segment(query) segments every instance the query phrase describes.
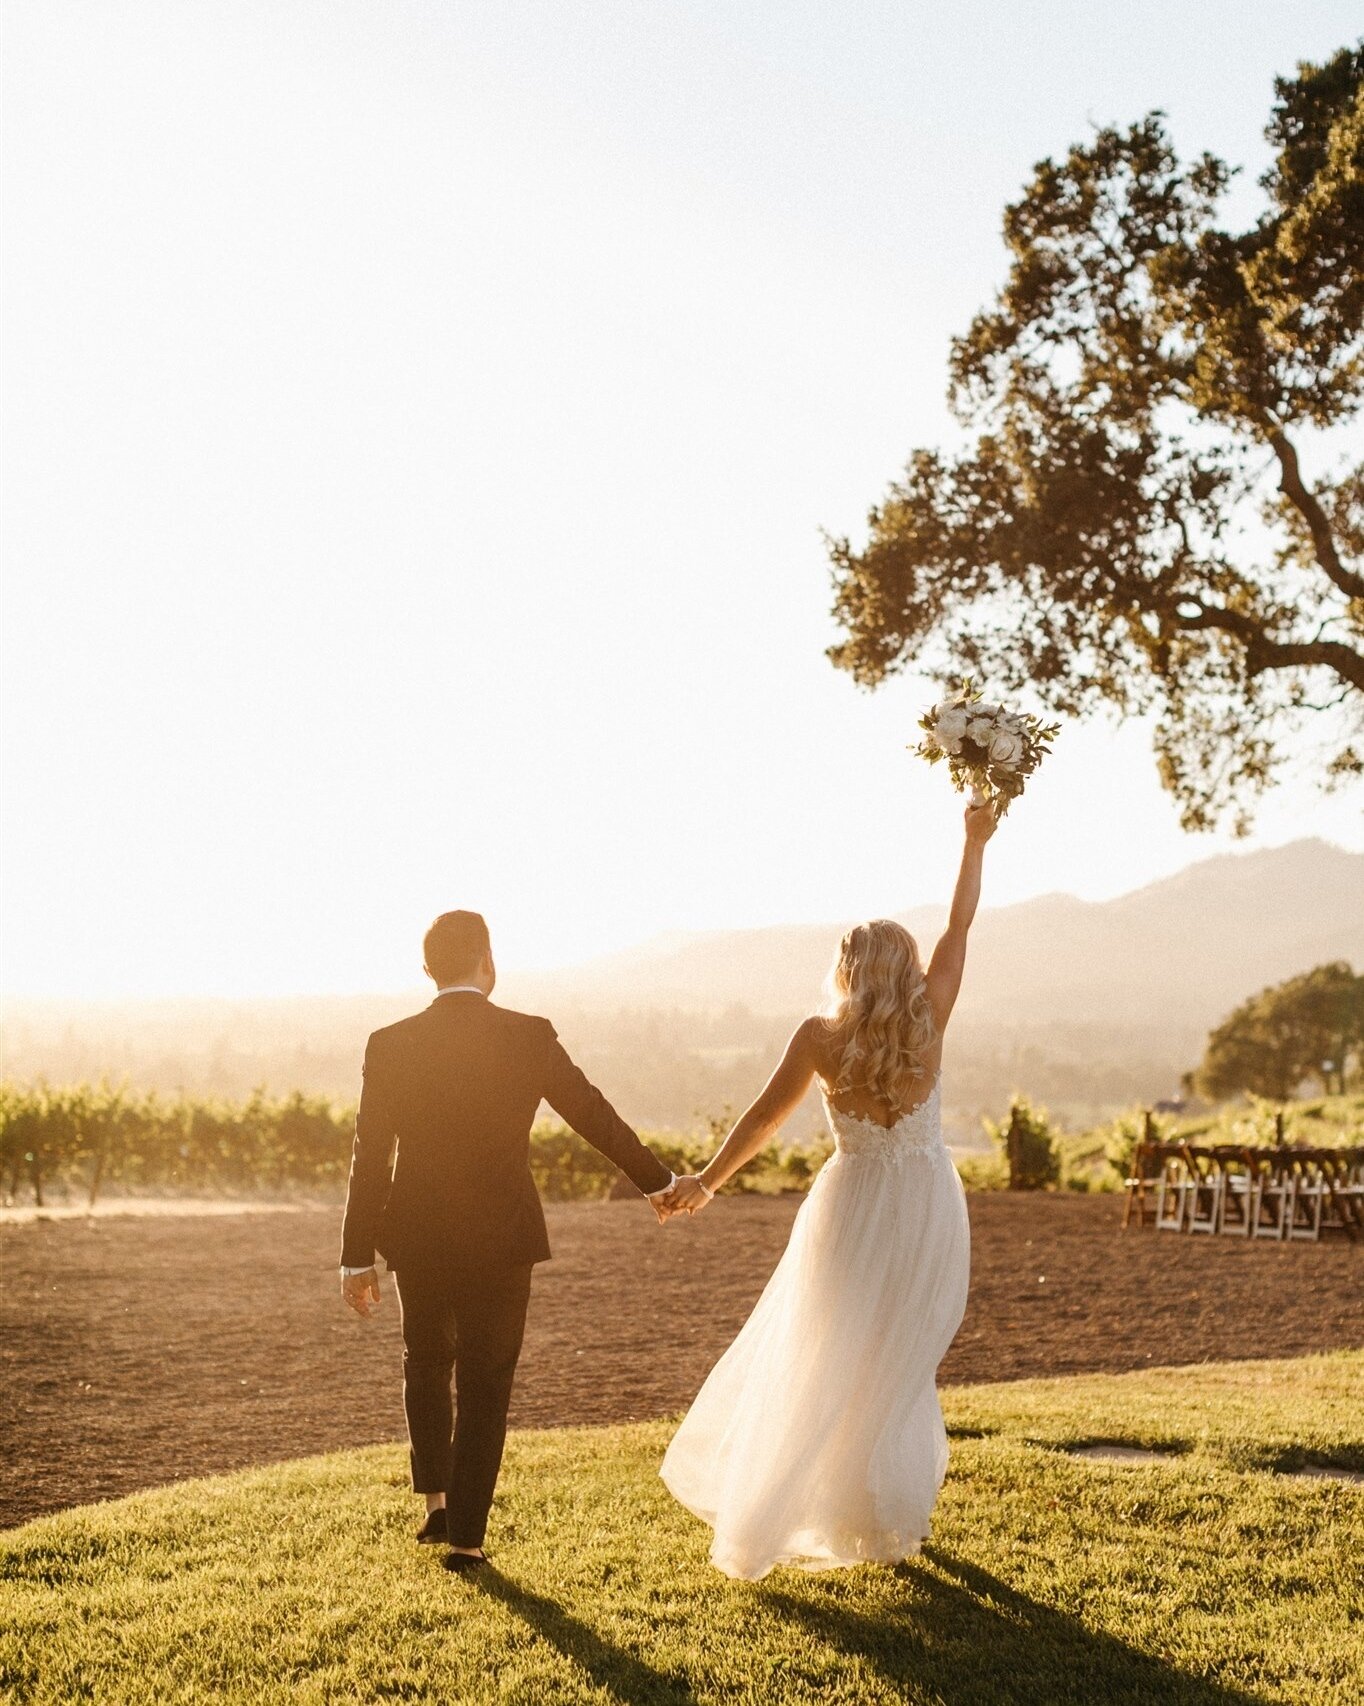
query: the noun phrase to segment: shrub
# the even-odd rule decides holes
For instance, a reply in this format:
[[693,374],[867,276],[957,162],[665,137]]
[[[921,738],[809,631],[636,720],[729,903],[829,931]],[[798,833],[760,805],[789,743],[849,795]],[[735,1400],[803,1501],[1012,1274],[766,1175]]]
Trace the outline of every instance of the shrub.
[[1002,1153],[1009,1172],[1009,1189],[1036,1190],[1054,1186],[1060,1182],[1060,1156],[1055,1134],[1045,1110],[1033,1107],[1026,1098],[1018,1097],[1012,1103],[1008,1120],[997,1124],[986,1121],[986,1129]]
[[957,1170],[966,1189],[974,1191],[1003,1190],[1008,1188],[1009,1178],[1007,1163],[1000,1153],[992,1153],[967,1155],[957,1163]]

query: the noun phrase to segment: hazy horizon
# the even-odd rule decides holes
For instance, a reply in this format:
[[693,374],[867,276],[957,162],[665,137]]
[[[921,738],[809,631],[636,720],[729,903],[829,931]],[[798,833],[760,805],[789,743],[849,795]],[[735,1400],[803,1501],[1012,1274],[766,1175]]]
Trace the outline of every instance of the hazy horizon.
[[[967,975],[944,1059],[944,1115],[959,1136],[1021,1089],[1080,1127],[1128,1105],[1174,1094],[1180,1074],[1196,1062],[1209,1029],[1253,992],[1332,959],[1364,965],[1364,856],[1313,838],[1247,856],[1197,861],[1175,877],[1104,902],[1021,903],[983,910],[973,932]],[[627,1118],[651,1129],[688,1129],[699,1114],[745,1105],[764,1082],[793,1027],[815,1009],[842,921],[669,938],[604,960],[540,976],[508,966],[495,996],[503,1005],[550,1015],[569,1049]],[[261,1089],[349,1100],[356,1092],[365,1036],[427,1004],[432,990],[411,984],[397,990],[262,996],[204,995],[158,999],[1,1001],[4,1075],[16,1083],[123,1083],[131,1088],[242,1099]],[[915,908],[900,914],[929,943],[942,909]]]
[[[0,1007],[61,1006],[135,1007],[190,1002],[235,1004],[381,999],[429,994],[429,981],[419,967],[415,974],[391,985],[261,990],[169,989],[123,994],[92,995],[78,990],[38,992],[0,987]],[[646,955],[672,941],[681,943],[712,935],[724,936],[828,927],[831,932],[844,928],[852,913],[821,918],[787,919],[750,925],[720,924],[677,931],[666,930],[601,951],[551,964],[530,965],[503,958],[493,937],[502,991],[587,971],[598,961],[636,954]],[[1271,847],[1244,847],[1198,857],[1151,880],[1110,895],[1076,895],[1071,890],[1052,888],[1013,900],[981,904],[980,916],[1047,899],[1073,900],[1095,906],[1144,892],[1196,868],[1228,858],[1233,860],[1321,844],[1332,851],[1361,855],[1364,849],[1347,847],[1324,836],[1300,836]],[[949,895],[912,898],[886,909],[885,916],[902,917],[934,909],[946,912]],[[418,960],[420,943],[412,945]]]

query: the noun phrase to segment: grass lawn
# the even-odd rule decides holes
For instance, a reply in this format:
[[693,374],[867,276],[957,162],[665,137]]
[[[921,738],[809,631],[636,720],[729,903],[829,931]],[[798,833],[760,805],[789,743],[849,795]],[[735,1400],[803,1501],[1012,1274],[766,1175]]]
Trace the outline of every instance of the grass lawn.
[[[781,1569],[759,1584],[730,1583],[706,1563],[708,1531],[672,1503],[655,1474],[668,1425],[514,1434],[490,1538],[498,1569],[473,1580],[448,1577],[434,1552],[411,1543],[417,1517],[399,1447],[373,1448],[182,1485],[43,1519],[0,1536],[0,1699],[50,1702],[506,1702],[553,1706],[583,1702],[920,1703],[1118,1706],[1275,1700],[1344,1704],[1364,1690],[1364,1489],[1274,1472],[1314,1462],[1364,1469],[1364,1353],[950,1389],[943,1395],[955,1450],[929,1550],[910,1564],[816,1575]],[[1179,1448],[1176,1461],[1136,1467],[1072,1458],[1061,1446],[1099,1440]]]

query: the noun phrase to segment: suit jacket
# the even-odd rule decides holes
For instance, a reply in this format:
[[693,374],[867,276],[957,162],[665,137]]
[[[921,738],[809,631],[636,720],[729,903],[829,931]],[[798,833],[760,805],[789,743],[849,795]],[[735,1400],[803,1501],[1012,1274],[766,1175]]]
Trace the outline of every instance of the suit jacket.
[[367,1046],[343,1229],[342,1265],[364,1268],[381,1252],[391,1268],[457,1268],[533,1264],[551,1256],[543,1212],[529,1166],[529,1134],[542,1099],[646,1193],[665,1188],[671,1175],[570,1060],[549,1021],[497,1007],[474,991],[439,995],[429,1008],[371,1035]]

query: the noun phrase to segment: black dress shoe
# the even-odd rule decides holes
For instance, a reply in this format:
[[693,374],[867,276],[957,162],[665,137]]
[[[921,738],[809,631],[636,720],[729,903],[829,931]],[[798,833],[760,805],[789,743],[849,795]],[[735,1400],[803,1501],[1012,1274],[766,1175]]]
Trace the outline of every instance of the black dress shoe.
[[425,1523],[418,1532],[416,1537],[418,1544],[442,1544],[446,1542],[448,1532],[446,1511],[443,1506],[428,1513]]
[[443,1560],[443,1567],[450,1572],[460,1574],[474,1574],[488,1566],[489,1561],[483,1553],[473,1554],[450,1551]]

